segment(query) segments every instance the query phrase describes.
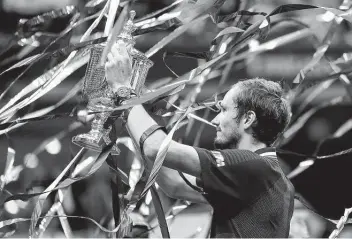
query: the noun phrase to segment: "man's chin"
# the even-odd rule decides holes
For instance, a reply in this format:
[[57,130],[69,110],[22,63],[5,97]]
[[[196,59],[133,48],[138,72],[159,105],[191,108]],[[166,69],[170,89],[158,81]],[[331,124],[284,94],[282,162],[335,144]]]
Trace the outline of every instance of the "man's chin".
[[214,142],[214,147],[217,149],[226,149],[228,145],[220,140],[219,139],[215,139]]
[[217,149],[221,149],[219,150],[226,149],[230,149],[237,148],[237,143],[235,142],[229,142],[216,138],[214,141],[214,147]]

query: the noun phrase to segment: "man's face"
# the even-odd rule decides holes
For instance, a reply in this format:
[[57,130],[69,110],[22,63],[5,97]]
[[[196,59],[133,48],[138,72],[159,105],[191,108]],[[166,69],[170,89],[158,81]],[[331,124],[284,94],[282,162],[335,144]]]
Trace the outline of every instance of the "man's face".
[[212,123],[217,126],[217,132],[216,137],[214,141],[216,148],[222,149],[233,148],[237,148],[239,142],[243,135],[244,131],[241,119],[238,119],[238,109],[233,100],[239,92],[239,86],[235,86],[226,94],[224,98],[219,104],[220,109],[220,113],[212,120]]

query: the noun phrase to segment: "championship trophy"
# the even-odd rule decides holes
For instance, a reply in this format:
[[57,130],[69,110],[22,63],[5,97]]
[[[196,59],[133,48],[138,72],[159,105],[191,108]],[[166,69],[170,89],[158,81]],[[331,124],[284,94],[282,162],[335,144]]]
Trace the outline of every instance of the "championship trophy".
[[[115,107],[116,97],[110,86],[108,84],[105,78],[105,67],[99,64],[106,43],[95,45],[91,50],[91,53],[84,78],[83,95],[87,97],[88,101],[87,109],[92,112],[100,112],[95,114],[94,118],[91,124],[91,130],[87,133],[78,135],[72,138],[72,142],[80,146],[96,151],[102,151],[105,145],[112,143],[109,136],[112,126],[104,129],[104,124]],[[135,12],[131,10],[129,19],[126,23],[122,31],[117,38],[117,40],[121,40],[125,42],[127,47],[129,45],[132,47],[128,47],[132,62],[132,72],[130,80],[131,89],[136,93],[137,97],[140,96],[141,91],[145,81],[148,72],[153,63],[141,52],[134,48],[135,41],[132,35],[133,31],[136,29],[133,23]],[[115,144],[111,150],[111,154],[117,155],[120,151]]]

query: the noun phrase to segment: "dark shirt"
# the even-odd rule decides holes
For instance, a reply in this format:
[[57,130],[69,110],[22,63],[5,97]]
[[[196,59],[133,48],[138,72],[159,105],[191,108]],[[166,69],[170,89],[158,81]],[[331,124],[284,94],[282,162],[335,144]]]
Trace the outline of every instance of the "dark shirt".
[[281,238],[289,236],[290,221],[293,213],[294,197],[294,187],[281,170],[274,148],[266,148],[253,152],[246,150],[225,150],[213,151],[197,148],[196,149],[200,159],[202,172],[201,178],[197,180],[197,185],[203,188],[205,197],[214,209],[211,233],[211,237],[261,237],[270,238],[279,237]]

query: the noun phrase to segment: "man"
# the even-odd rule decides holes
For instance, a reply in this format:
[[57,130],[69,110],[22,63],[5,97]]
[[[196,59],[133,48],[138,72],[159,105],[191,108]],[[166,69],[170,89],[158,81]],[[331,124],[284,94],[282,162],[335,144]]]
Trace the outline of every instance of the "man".
[[[198,202],[204,202],[204,197],[214,209],[211,233],[211,237],[288,237],[291,217],[292,217],[294,188],[281,170],[273,148],[268,148],[285,128],[289,121],[289,107],[287,103],[282,97],[282,90],[279,84],[261,79],[253,79],[237,83],[228,93],[220,103],[220,112],[212,121],[217,127],[217,134],[215,140],[215,144],[219,150],[210,151],[205,149],[197,148],[172,141],[164,162],[164,167],[160,173],[158,182],[163,190],[176,197]],[[161,144],[166,136],[166,132],[155,126],[156,122],[148,114],[140,104],[129,110],[126,117],[128,129],[131,137],[142,145],[143,152],[148,160],[154,161]],[[122,100],[126,99],[129,85],[128,81],[131,69],[131,61],[125,48],[121,46],[122,42],[118,42],[108,55],[108,61],[106,65],[106,77],[111,87]],[[203,189],[202,195],[191,188],[182,181],[175,170],[188,174],[193,182]]]

